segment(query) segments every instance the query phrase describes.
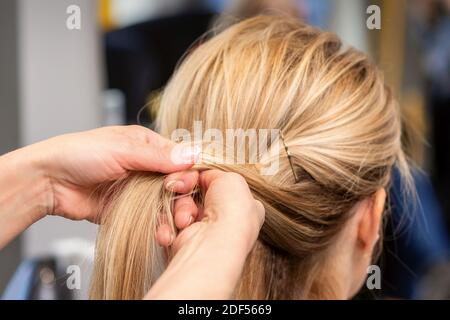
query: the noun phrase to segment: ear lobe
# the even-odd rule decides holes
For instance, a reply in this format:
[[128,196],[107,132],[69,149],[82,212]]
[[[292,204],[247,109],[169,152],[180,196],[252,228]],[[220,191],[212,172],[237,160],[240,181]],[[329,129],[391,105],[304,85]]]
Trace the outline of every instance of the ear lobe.
[[360,217],[358,228],[358,242],[361,246],[361,249],[367,252],[371,252],[374,246],[379,238],[380,227],[386,198],[386,193],[384,188],[380,188],[373,197],[368,198],[362,203],[358,209],[358,214]]

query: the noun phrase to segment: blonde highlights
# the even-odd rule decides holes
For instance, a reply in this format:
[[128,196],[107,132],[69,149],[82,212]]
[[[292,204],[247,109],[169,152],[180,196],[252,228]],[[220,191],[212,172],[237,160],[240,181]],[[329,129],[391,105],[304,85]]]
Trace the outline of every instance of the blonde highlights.
[[[261,157],[259,164],[235,165],[214,162],[211,155],[205,154],[205,160],[198,168],[216,168],[241,174],[246,180],[255,198],[262,202],[266,210],[266,219],[255,247],[248,258],[244,272],[235,293],[236,298],[261,299],[289,299],[333,297],[334,288],[327,260],[334,241],[353,212],[352,208],[360,201],[371,196],[379,189],[389,185],[392,170],[395,165],[406,181],[410,180],[408,167],[401,145],[401,125],[398,107],[390,91],[385,85],[381,74],[365,55],[352,48],[344,48],[337,36],[283,17],[259,16],[235,25],[202,44],[187,56],[163,92],[156,123],[159,132],[168,138],[174,130],[181,128],[191,131],[194,122],[200,120],[206,128],[215,128],[224,133],[227,129],[280,129],[285,142],[272,145],[280,159],[277,175],[262,176],[257,168],[271,157]],[[91,297],[101,299],[141,299],[169,260],[155,243],[154,236],[158,222],[165,218],[173,225],[170,207],[173,195],[162,190],[163,175],[140,173],[132,175],[112,187],[105,197],[106,205],[102,213],[104,218],[98,238]],[[289,149],[291,164],[284,146]]]

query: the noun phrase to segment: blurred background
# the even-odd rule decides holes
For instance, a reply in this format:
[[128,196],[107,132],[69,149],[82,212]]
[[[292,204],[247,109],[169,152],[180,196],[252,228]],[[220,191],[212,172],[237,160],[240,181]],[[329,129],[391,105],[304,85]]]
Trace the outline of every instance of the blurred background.
[[[218,31],[244,18],[266,13],[289,15],[340,35],[346,44],[354,46],[370,55],[383,70],[388,83],[394,90],[401,105],[405,124],[404,139],[409,155],[419,167],[414,172],[418,193],[418,200],[403,199],[397,179],[391,189],[391,213],[387,219],[383,255],[378,263],[382,272],[382,288],[378,290],[364,290],[355,298],[450,299],[450,248],[448,234],[450,224],[450,0],[97,0],[1,0],[0,8],[0,154],[55,135],[107,125],[148,122],[152,116],[138,113],[165,85],[184,53],[195,48],[208,30]],[[48,217],[34,225],[0,253],[0,297],[19,299],[86,299],[97,226],[84,222],[71,222],[55,217]],[[81,29],[70,30],[65,24],[70,14],[66,10],[71,5],[79,6],[81,15]],[[80,284],[69,290],[66,280],[77,275],[66,268],[71,265],[79,266]],[[380,29],[376,25],[378,7],[380,15]]]

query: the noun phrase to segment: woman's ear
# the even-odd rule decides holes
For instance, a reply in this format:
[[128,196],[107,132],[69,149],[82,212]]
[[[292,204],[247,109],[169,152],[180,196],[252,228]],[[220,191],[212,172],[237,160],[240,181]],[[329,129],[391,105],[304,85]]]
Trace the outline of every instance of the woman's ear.
[[357,237],[359,248],[364,251],[365,254],[371,254],[374,246],[379,238],[380,227],[386,198],[386,192],[384,188],[380,188],[372,197],[366,199],[361,205],[358,210],[359,220]]

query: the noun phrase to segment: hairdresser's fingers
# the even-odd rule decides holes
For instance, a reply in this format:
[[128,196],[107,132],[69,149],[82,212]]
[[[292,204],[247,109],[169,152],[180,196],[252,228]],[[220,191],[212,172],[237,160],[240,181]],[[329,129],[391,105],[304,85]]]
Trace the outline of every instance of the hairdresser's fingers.
[[244,177],[234,172],[226,172],[218,170],[208,170],[200,173],[199,180],[199,184],[201,188],[205,191],[209,190],[213,184],[217,182],[217,186],[220,186],[218,190],[220,189],[220,193],[226,192],[231,195],[232,198],[236,196],[252,196],[248,187],[248,185]]
[[164,184],[167,190],[178,193],[190,193],[194,189],[198,182],[199,174],[197,170],[189,170],[173,173],[167,176]]
[[213,181],[225,176],[227,173],[224,172],[219,170],[216,170],[212,169],[214,170],[209,170],[201,172],[199,176],[199,184],[202,188],[202,189],[206,190],[209,188]]
[[161,246],[166,247],[171,245],[174,239],[174,236],[168,224],[161,224],[158,228],[156,232],[156,239],[157,243]]
[[189,226],[197,217],[198,213],[198,209],[192,197],[186,196],[176,200],[174,206],[174,216],[175,224],[178,229],[183,229]]
[[128,138],[127,147],[124,151],[125,168],[129,170],[137,170],[168,173],[189,169],[197,160],[201,150],[198,146],[193,146],[185,144],[177,144],[144,127],[138,126],[127,126],[122,129]]

